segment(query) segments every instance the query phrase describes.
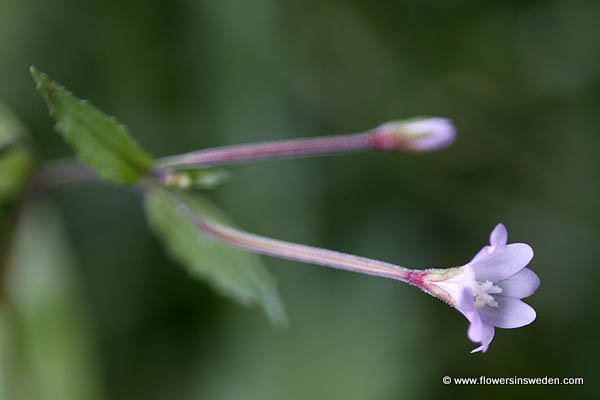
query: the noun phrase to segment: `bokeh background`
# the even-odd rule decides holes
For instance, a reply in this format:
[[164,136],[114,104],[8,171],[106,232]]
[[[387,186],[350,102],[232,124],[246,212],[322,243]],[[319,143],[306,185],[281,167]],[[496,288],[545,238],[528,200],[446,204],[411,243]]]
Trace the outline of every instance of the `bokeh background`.
[[[396,1],[320,0],[292,1],[0,0],[0,99],[24,121],[46,160],[73,154],[56,133],[27,70],[31,63],[126,124],[140,144],[157,156],[234,143],[356,132],[399,117],[438,115],[453,119],[460,133],[455,145],[443,152],[418,155],[370,154],[259,163],[232,167],[233,180],[209,194],[238,224],[252,232],[353,253],[412,267],[449,266],[465,264],[485,243],[494,224],[504,222],[512,241],[529,242],[537,253],[531,265],[541,278],[542,286],[529,301],[539,313],[534,324],[518,330],[499,330],[488,353],[471,355],[464,317],[441,302],[397,282],[274,259],[265,260],[277,279],[292,324],[285,330],[272,329],[261,314],[225,300],[166,257],[147,228],[138,194],[112,186],[88,185],[55,192],[51,199],[58,213],[43,218],[62,218],[62,232],[41,232],[37,245],[21,251],[34,259],[37,252],[58,257],[70,291],[63,307],[78,310],[79,319],[60,322],[61,313],[27,325],[16,336],[36,343],[38,367],[24,385],[46,388],[27,398],[62,399],[374,399],[503,398],[509,395],[533,398],[590,398],[598,394],[599,225],[600,137],[600,2],[591,1]],[[458,386],[441,384],[445,377],[585,377],[584,386]],[[2,374],[16,376],[28,367],[4,361]],[[31,272],[30,279],[56,279],[55,273]],[[44,253],[47,240],[66,238]],[[38,291],[24,280],[22,290]],[[65,378],[60,371],[78,372]]]

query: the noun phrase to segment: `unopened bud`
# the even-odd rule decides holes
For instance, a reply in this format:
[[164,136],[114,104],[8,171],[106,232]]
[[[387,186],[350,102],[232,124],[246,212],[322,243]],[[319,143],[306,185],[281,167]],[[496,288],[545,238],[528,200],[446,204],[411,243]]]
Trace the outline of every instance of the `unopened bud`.
[[380,150],[389,151],[431,151],[445,148],[452,144],[456,137],[456,131],[454,126],[450,120],[443,118],[436,117],[434,118],[423,118],[388,122],[375,129],[373,140],[373,147]]
[[222,169],[199,169],[195,170],[189,169],[190,170],[171,171],[164,174],[161,179],[163,183],[166,187],[185,189],[193,187],[203,189],[211,189],[227,181],[229,177],[229,173]]

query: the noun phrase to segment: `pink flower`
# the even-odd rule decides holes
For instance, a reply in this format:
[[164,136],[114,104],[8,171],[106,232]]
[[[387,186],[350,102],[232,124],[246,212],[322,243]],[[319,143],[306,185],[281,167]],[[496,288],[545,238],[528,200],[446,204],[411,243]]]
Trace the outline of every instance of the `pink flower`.
[[468,337],[474,342],[482,344],[471,352],[486,351],[494,336],[495,327],[508,329],[521,327],[529,324],[536,319],[536,311],[520,299],[531,296],[541,284],[538,276],[526,266],[533,257],[533,251],[529,245],[522,243],[507,244],[507,231],[503,224],[498,224],[490,235],[490,245],[486,246],[467,264],[461,267],[444,270],[432,270],[423,277],[425,285],[429,291],[457,308],[469,321]]

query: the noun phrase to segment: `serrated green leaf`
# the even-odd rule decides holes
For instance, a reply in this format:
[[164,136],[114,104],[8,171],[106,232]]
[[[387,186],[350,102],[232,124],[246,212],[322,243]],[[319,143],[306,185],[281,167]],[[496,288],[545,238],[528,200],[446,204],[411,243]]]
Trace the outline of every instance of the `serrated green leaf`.
[[157,187],[151,189],[146,193],[145,202],[146,214],[151,228],[163,243],[170,255],[188,269],[192,275],[206,281],[219,292],[245,305],[255,305],[260,306],[273,324],[285,325],[287,320],[275,281],[258,256],[223,244],[204,234],[185,216],[177,211],[177,204],[185,204],[190,210],[210,219],[226,222],[226,218],[222,212],[202,196],[175,192],[169,192]]
[[150,156],[140,148],[130,136],[126,128],[115,119],[101,112],[90,103],[75,96],[62,86],[31,66],[30,71],[37,85],[37,89],[43,96],[47,104],[51,115],[56,121],[55,128],[75,150],[79,157],[97,171],[102,177],[115,182],[127,184],[134,183],[146,175],[150,169],[153,162]]
[[99,382],[92,350],[90,333],[74,273],[74,262],[66,242],[60,218],[49,205],[28,204],[21,214],[5,277],[4,288],[10,318],[8,322],[16,323],[18,335],[5,335],[4,339],[9,341],[13,359],[9,379],[10,399],[69,400],[97,400],[100,396]]

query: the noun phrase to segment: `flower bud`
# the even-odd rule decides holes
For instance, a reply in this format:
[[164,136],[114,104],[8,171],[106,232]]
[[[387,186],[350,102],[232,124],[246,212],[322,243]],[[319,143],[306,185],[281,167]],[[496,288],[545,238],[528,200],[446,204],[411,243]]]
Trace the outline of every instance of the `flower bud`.
[[161,182],[167,187],[172,188],[187,189],[193,187],[203,189],[211,189],[227,181],[229,177],[229,173],[227,171],[220,169],[199,169],[195,170],[191,169],[186,170],[172,171],[168,171],[161,173]]
[[432,118],[422,118],[406,120],[392,121],[379,126],[375,129],[374,134],[373,146],[377,149],[387,151],[429,151],[442,149],[450,145],[454,142],[456,135],[456,130],[452,123],[449,119],[436,117]]

